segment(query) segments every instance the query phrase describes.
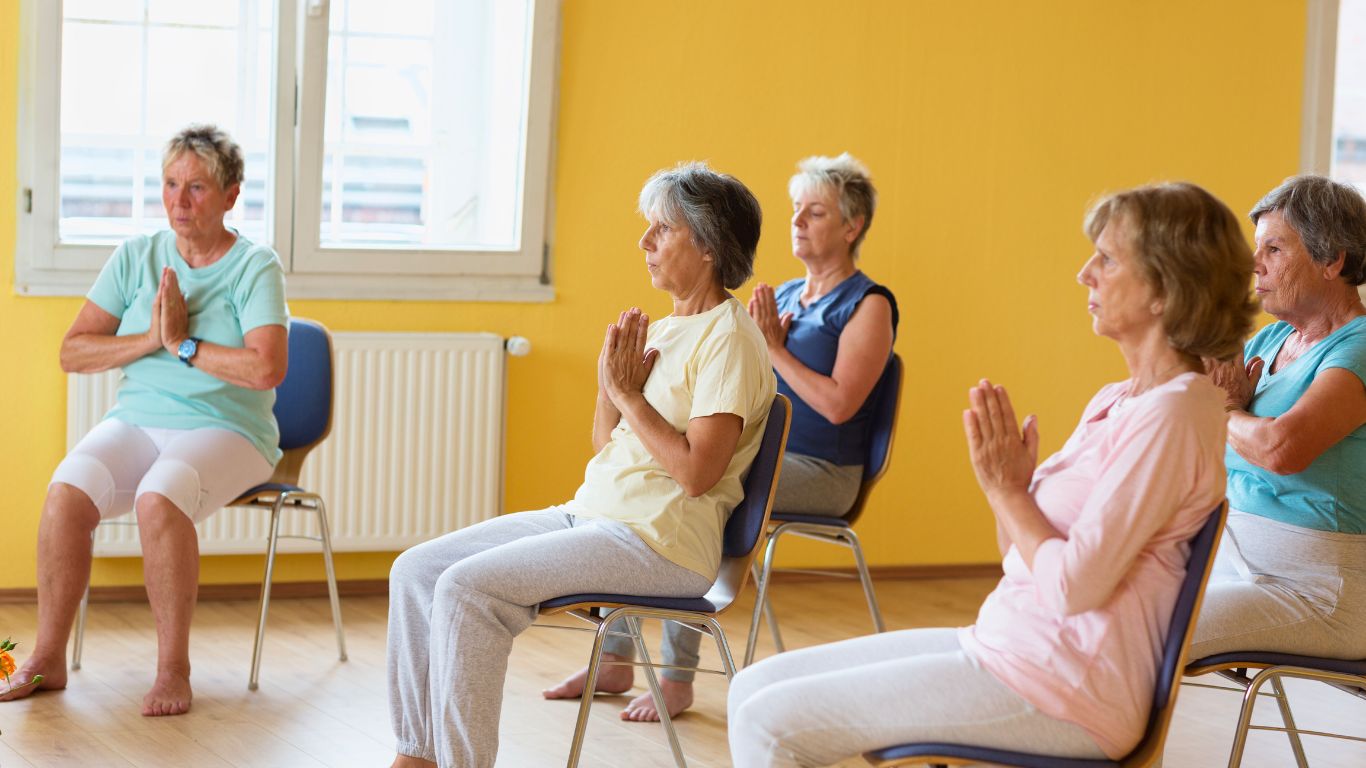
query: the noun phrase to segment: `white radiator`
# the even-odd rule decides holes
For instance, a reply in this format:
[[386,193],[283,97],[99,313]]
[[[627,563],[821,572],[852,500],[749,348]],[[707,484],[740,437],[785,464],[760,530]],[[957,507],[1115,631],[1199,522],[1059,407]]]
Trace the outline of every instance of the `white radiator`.
[[[330,436],[310,453],[304,465],[300,484],[324,496],[335,551],[393,551],[498,515],[502,509],[505,401],[503,340],[494,334],[338,333],[334,335],[335,392],[333,426]],[[269,511],[228,507],[199,525],[202,554],[263,553],[268,532]],[[67,443],[71,448],[112,406],[120,375],[117,370],[96,375],[68,376]],[[101,525],[96,534],[97,556],[139,555],[140,549],[135,525]],[[309,512],[285,513],[281,533],[317,534]],[[283,539],[280,551],[317,551],[316,543]]]

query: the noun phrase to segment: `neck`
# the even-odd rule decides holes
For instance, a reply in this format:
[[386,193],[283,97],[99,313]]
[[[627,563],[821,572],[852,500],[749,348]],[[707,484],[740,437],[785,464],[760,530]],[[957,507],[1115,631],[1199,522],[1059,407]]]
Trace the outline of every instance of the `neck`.
[[1366,314],[1366,309],[1356,288],[1345,285],[1346,290],[1333,296],[1327,301],[1315,307],[1313,312],[1306,313],[1301,317],[1284,316],[1280,318],[1290,323],[1299,334],[1302,342],[1313,343],[1323,339],[1355,318]]
[[804,298],[812,298],[825,295],[856,272],[856,268],[851,257],[847,254],[841,257],[807,263],[806,285],[803,294]]
[[681,293],[672,295],[674,316],[686,316],[699,314],[714,308],[729,298],[730,294],[718,283],[707,281]]
[[223,228],[217,232],[194,238],[185,237],[177,235],[176,242],[177,248],[181,256],[191,267],[196,268],[209,265],[226,253],[237,238],[230,230]]
[[1159,323],[1140,338],[1120,342],[1121,350],[1125,358],[1131,381],[1129,395],[1141,394],[1183,373],[1202,369],[1200,360],[1194,356],[1177,350],[1170,346]]

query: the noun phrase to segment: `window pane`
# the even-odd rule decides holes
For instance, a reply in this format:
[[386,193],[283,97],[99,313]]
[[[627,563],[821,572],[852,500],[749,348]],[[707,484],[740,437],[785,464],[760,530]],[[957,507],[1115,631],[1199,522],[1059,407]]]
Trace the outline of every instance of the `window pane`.
[[167,228],[160,196],[160,162],[163,145],[175,132],[192,123],[213,123],[229,132],[244,150],[246,180],[236,208],[228,214],[228,223],[256,242],[270,243],[265,223],[271,194],[267,180],[273,83],[270,62],[274,45],[275,0],[243,0],[227,3],[216,0],[140,0],[114,3],[68,2],[64,4],[62,63],[59,238],[66,242],[108,242]]
[[344,0],[331,6],[324,144],[324,162],[320,240],[325,246],[350,247],[371,244],[437,249],[512,249],[518,247],[530,16],[529,0],[458,0],[394,3],[389,0]]
[[1359,189],[1366,190],[1366,0],[1341,0],[1338,32],[1333,131],[1332,176],[1337,179],[1354,183]]

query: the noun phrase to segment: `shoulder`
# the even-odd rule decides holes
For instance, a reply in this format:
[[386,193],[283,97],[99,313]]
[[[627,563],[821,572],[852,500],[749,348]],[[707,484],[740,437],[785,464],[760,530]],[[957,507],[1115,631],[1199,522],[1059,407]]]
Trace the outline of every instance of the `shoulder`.
[[1224,398],[1222,390],[1207,376],[1201,373],[1185,373],[1151,390],[1145,397],[1141,407],[1133,409],[1131,418],[1136,421],[1162,425],[1163,430],[1190,431],[1222,430],[1225,426],[1227,418],[1223,408]]
[[115,251],[112,258],[119,258],[133,260],[144,258],[165,248],[169,239],[170,247],[174,247],[174,234],[168,231],[162,231],[151,235],[139,235],[129,238],[121,243]]
[[282,270],[282,264],[278,255],[272,248],[266,245],[256,243],[244,237],[239,235],[240,246],[243,250],[241,260],[244,269],[254,272],[276,269]]
[[1293,331],[1293,327],[1286,321],[1277,321],[1263,328],[1255,334],[1246,344],[1246,356],[1250,357],[1256,355],[1281,341]]

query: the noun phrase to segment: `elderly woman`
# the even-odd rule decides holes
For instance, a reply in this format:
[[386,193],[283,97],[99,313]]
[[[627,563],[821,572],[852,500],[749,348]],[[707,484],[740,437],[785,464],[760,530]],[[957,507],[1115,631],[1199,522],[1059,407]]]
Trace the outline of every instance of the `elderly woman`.
[[1366,658],[1366,430],[1366,310],[1356,287],[1366,281],[1366,203],[1352,187],[1315,176],[1291,177],[1254,206],[1256,290],[1264,310],[1278,319],[1247,342],[1244,360],[1210,367],[1216,381],[1225,387],[1229,417],[1227,463],[1230,515],[1189,653],[1193,659],[1230,651],[1264,651],[1350,659]]
[[[64,688],[67,682],[64,654],[73,619],[91,572],[91,535],[99,521],[136,511],[147,592],[158,630],[157,679],[143,701],[142,715],[184,714],[191,705],[189,631],[197,594],[198,552],[195,524],[269,476],[280,456],[277,426],[273,416],[274,388],[284,378],[287,362],[287,312],[282,265],[272,249],[253,243],[223,224],[237,200],[243,177],[242,151],[227,134],[211,126],[192,126],[174,137],[163,152],[162,195],[171,230],[128,240],[115,251],[97,279],[62,343],[60,358],[65,372],[91,373],[121,367],[123,375],[114,408],[69,453],[52,475],[41,519],[38,546],[38,631],[33,652],[14,679],[20,697],[37,688]],[[41,683],[23,688],[41,673]]]
[[[862,463],[870,437],[872,404],[868,397],[890,358],[898,317],[893,294],[858,270],[855,263],[876,209],[876,191],[865,168],[846,152],[837,157],[811,157],[803,160],[788,185],[792,202],[791,239],[793,254],[805,267],[806,276],[786,282],[776,290],[759,282],[747,309],[764,335],[777,374],[779,391],[791,399],[793,412],[789,438],[773,509],[812,515],[842,516],[854,504],[862,479]],[[661,688],[671,716],[691,706],[701,635],[673,622],[666,624],[662,649],[663,661],[673,667],[662,672]],[[616,694],[630,689],[633,683],[632,666],[606,666],[599,671],[597,690]],[[651,721],[660,719],[653,699],[648,693],[633,699],[621,713],[624,720]],[[576,698],[582,693],[586,670],[582,670],[544,694],[547,698]],[[608,660],[631,660],[635,652],[630,638],[614,634],[604,645]]]
[[1233,214],[1208,192],[1189,184],[1168,184],[1125,191],[1102,200],[1087,216],[1086,231],[1096,248],[1077,278],[1087,289],[1094,331],[1117,342],[1131,377],[1100,389],[1062,450],[1036,467],[1039,431],[1032,415],[1019,428],[1007,391],[984,380],[970,391],[964,419],[972,465],[996,521],[1005,574],[969,628],[895,631],[778,655],[742,671],[732,683],[729,700],[731,749],[736,767],[826,765],[868,750],[909,742],[955,742],[1080,758],[1119,758],[1136,745],[1145,728],[1162,642],[1186,566],[1189,541],[1224,494],[1222,391],[1203,374],[1201,356],[1231,356],[1250,328],[1255,307],[1247,292],[1252,259]]
[[395,766],[492,766],[496,758],[503,678],[513,638],[533,623],[539,602],[570,593],[617,593],[685,597],[703,596],[713,582],[720,564],[722,531],[729,512],[742,498],[742,478],[758,449],[776,387],[762,333],[730,293],[749,277],[760,232],[761,209],[752,194],[737,180],[694,163],[654,174],[640,193],[639,208],[649,225],[640,242],[652,285],[670,295],[674,312],[656,323],[633,308],[608,327],[597,368],[599,385],[593,427],[594,456],[572,501],[548,509],[503,516],[417,546],[400,556],[392,570],[388,660],[393,728],[399,743]]

